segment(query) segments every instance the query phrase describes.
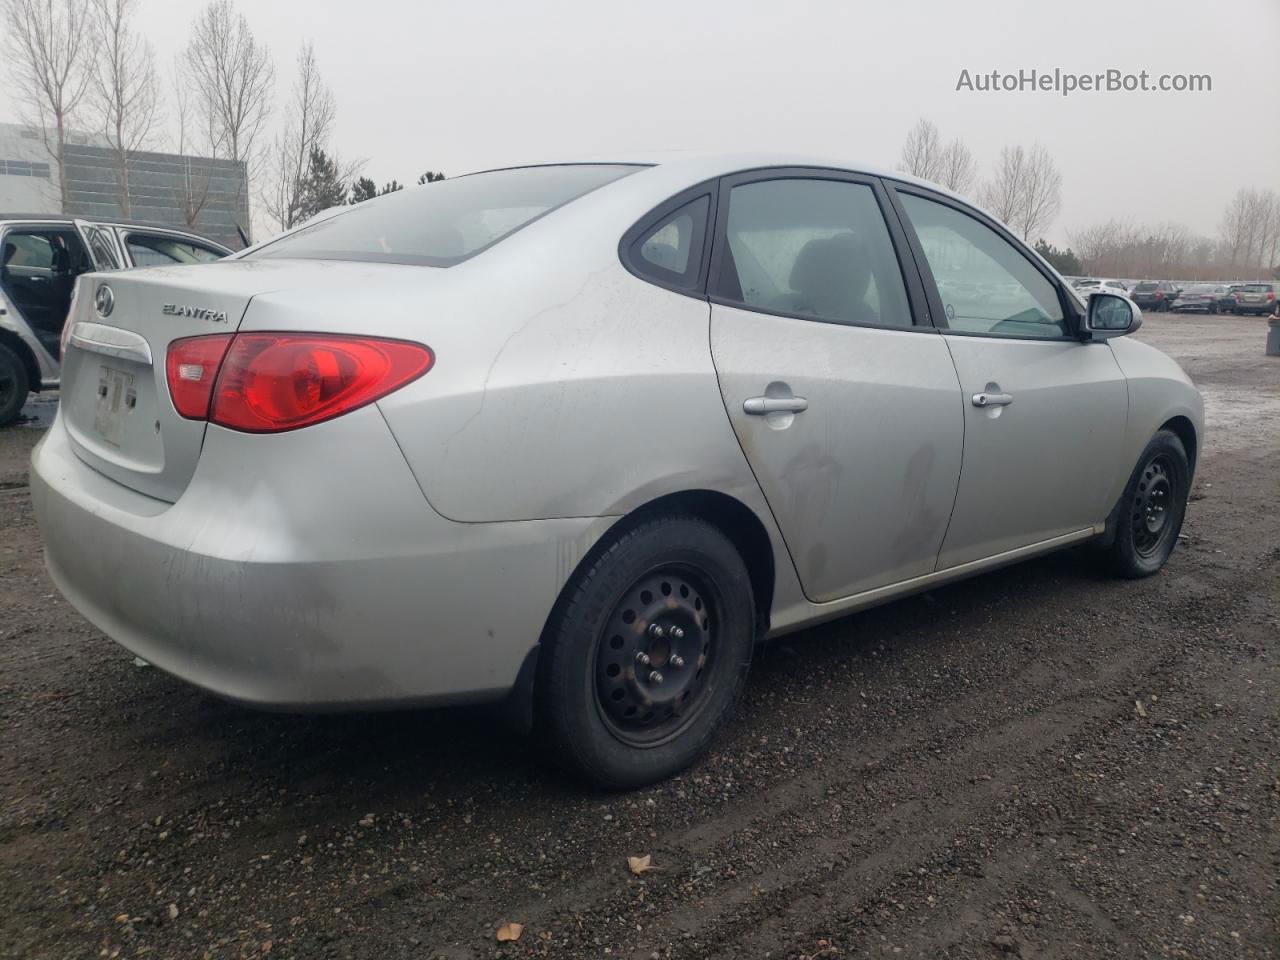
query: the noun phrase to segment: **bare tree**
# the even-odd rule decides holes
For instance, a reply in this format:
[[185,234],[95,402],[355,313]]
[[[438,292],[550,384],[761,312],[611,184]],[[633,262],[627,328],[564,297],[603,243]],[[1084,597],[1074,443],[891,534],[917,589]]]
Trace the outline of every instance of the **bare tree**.
[[949,189],[959,194],[966,195],[972,190],[977,178],[977,166],[972,154],[964,142],[957,138],[951,141],[941,154],[937,181]]
[[1264,259],[1262,265],[1267,271],[1274,271],[1280,267],[1280,195],[1273,191],[1267,191],[1267,227]]
[[1026,240],[1039,236],[1056,217],[1060,209],[1062,178],[1049,152],[1043,146],[1035,145],[1029,151],[1020,145],[1002,148],[999,164],[994,176],[981,188],[980,201],[998,218],[1010,226]]
[[1280,248],[1280,199],[1274,191],[1254,189],[1240,189],[1233,197],[1224,212],[1220,227],[1220,238],[1233,275],[1239,277],[1260,276],[1276,265],[1277,253]]
[[3,0],[0,30],[3,34],[4,48],[17,73],[8,87],[21,104],[23,120],[39,130],[48,154],[57,166],[61,208],[65,211],[68,205],[68,184],[64,161],[68,132],[89,86],[91,48],[86,0]]
[[91,0],[91,10],[99,56],[92,78],[92,106],[112,154],[117,190],[117,200],[123,216],[130,216],[132,206],[128,172],[129,162],[136,153],[148,147],[156,133],[159,92],[153,53],[149,43],[132,29],[131,22],[135,0]]
[[1007,146],[1002,149],[999,164],[992,178],[984,183],[980,191],[980,202],[1001,221],[1012,225],[1021,206],[1024,193],[1028,162],[1025,149],[1020,146]]
[[1248,196],[1249,192],[1241,188],[1233,197],[1224,211],[1220,227],[1220,235],[1223,246],[1229,255],[1230,266],[1234,276],[1239,268],[1248,230],[1249,210],[1250,204]]
[[902,148],[899,161],[899,167],[902,171],[925,180],[938,181],[941,173],[943,150],[937,127],[929,120],[921,118],[909,132]]
[[[244,16],[234,12],[230,0],[212,0],[196,21],[187,50],[187,62],[190,66],[196,113],[202,118],[214,156],[229,159],[244,165],[246,180],[256,175],[261,153],[259,137],[270,112],[274,71],[267,48],[255,39]],[[248,194],[240,191],[235,199],[247,209]]]
[[[183,156],[183,181],[173,192],[188,227],[194,227],[208,200],[211,184],[211,172],[206,163],[187,155],[188,149],[194,149],[195,140],[192,134],[192,126],[195,121],[190,94],[184,81],[184,64],[181,57],[175,60],[173,68],[173,83],[177,120],[177,152]],[[207,144],[211,139],[207,131],[199,140]]]
[[1019,206],[1013,222],[1022,235],[1023,239],[1029,241],[1040,236],[1056,218],[1061,208],[1062,176],[1048,150],[1040,145],[1035,145],[1027,156]]
[[325,149],[332,129],[336,108],[332,93],[320,76],[312,44],[306,43],[300,49],[297,62],[298,72],[294,85],[286,126],[274,142],[270,159],[270,183],[262,198],[267,212],[283,230],[293,227],[302,220],[303,195],[312,151]]

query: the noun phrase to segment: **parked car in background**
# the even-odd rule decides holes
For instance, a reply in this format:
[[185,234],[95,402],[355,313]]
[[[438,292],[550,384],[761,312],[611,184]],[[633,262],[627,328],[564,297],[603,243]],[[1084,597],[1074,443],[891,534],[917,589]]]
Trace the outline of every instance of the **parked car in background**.
[[1225,314],[1234,313],[1237,302],[1237,288],[1233,285],[1223,285],[1224,291],[1218,301],[1218,311]]
[[82,276],[68,328],[65,380],[57,418],[33,453],[30,491],[53,581],[88,621],[153,665],[236,702],[299,710],[503,702],[566,769],[607,788],[635,787],[676,773],[705,751],[731,716],[758,640],[1071,545],[1095,542],[1100,563],[1130,579],[1157,573],[1176,545],[1204,427],[1202,397],[1174,361],[1130,334],[1142,317],[1128,298],[1097,292],[1084,308],[1050,265],[1001,224],[958,197],[919,180],[795,156],[714,155],[668,161],[519,167],[467,175],[370,199],[215,265]]
[[1239,295],[1244,289],[1245,284],[1233,284],[1228,286],[1227,291],[1228,298],[1224,306],[1224,312],[1233,313],[1237,311]]
[[1083,278],[1076,281],[1073,286],[1085,299],[1091,294],[1097,292],[1104,292],[1127,296],[1129,292],[1127,285],[1120,280],[1096,278]]
[[1246,283],[1241,289],[1237,296],[1236,311],[1241,314],[1269,314],[1274,311],[1277,301],[1277,292],[1280,288],[1280,284],[1272,282]]
[[1229,296],[1225,285],[1205,284],[1195,284],[1180,293],[1171,306],[1172,312],[1203,312],[1211,314],[1217,314]]
[[1128,294],[1134,302],[1144,310],[1163,311],[1168,311],[1180,292],[1172,283],[1165,281],[1144,281],[1135,285]]
[[77,277],[86,272],[213,261],[232,253],[226,246],[187,232],[123,221],[89,222],[65,216],[0,214],[0,426],[17,418],[29,392],[57,388],[60,377],[60,339]]

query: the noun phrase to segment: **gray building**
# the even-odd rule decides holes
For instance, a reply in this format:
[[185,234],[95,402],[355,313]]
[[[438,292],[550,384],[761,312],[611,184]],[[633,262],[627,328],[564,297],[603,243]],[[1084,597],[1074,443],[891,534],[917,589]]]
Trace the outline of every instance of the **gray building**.
[[[241,162],[168,153],[142,152],[130,157],[128,164],[129,219],[150,224],[187,229],[238,249],[243,245],[237,225],[250,235],[250,219],[245,165]],[[0,124],[0,213],[64,213],[93,220],[124,219],[114,157],[100,138],[77,133],[69,137],[65,152],[69,199],[65,211],[60,202],[56,164],[52,161],[37,130],[14,124]]]

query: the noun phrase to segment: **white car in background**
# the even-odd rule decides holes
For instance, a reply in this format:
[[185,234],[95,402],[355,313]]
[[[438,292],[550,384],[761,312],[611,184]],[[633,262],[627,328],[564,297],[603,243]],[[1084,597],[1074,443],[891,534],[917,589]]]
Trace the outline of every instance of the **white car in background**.
[[1073,287],[1083,297],[1087,298],[1090,294],[1098,292],[1110,293],[1123,296],[1128,296],[1128,286],[1120,280],[1096,278],[1082,278],[1073,282]]

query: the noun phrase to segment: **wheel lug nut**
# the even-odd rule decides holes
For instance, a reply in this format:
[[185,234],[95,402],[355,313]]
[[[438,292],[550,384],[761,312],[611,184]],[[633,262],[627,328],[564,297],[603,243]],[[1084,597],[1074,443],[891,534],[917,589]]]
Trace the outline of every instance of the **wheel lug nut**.
[[648,654],[644,652],[639,652],[636,657],[637,663],[642,666],[648,666],[651,662]]
[[684,632],[682,628],[677,626],[671,628],[671,636],[675,639],[679,640],[684,638]]
[[664,679],[663,675],[659,672],[655,670],[649,674],[649,681],[654,684],[657,685],[662,683]]
[[685,661],[679,655],[672,655],[669,659],[669,664],[674,668],[679,668],[683,666]]
[[650,626],[649,631],[650,635],[656,638],[662,638],[665,634],[664,628],[659,624],[655,623]]

